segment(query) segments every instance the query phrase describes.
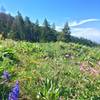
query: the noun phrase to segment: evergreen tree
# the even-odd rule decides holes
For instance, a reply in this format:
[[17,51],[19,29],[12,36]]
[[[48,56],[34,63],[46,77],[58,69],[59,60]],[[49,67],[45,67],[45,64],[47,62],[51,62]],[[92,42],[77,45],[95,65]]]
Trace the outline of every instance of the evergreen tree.
[[0,13],[0,32],[4,38],[7,38],[8,32],[10,31],[12,22],[13,22],[13,17],[9,15],[4,13]]
[[56,23],[53,23],[51,28],[53,29],[51,30],[55,30],[56,29],[55,24]]
[[[16,16],[13,21],[12,26],[11,26],[11,31],[9,32],[9,36],[7,37],[12,38],[12,39],[23,40],[25,39],[25,33],[24,33],[25,29],[24,29],[24,21],[23,18],[20,13],[18,12],[18,15]],[[14,34],[13,33],[14,33]],[[12,34],[13,34],[13,35]]]
[[40,30],[39,23],[38,19],[37,19],[34,26],[34,38],[35,42],[39,42],[40,40],[40,35],[41,31]]
[[65,23],[67,24],[65,24],[63,29],[63,33],[62,36],[63,34],[63,39],[62,40],[66,42],[69,42],[70,40],[70,33],[71,35],[70,29],[68,25],[68,22]]
[[25,30],[25,40],[30,41],[34,40],[33,39],[33,32],[32,27],[33,29],[32,24],[29,18],[30,17],[25,17],[25,23],[24,21],[25,27],[24,26]]
[[50,32],[50,25],[46,18],[45,17],[43,24],[43,29],[42,38],[44,41],[48,41],[48,36]]
[[15,24],[17,29],[16,30],[16,34],[20,35],[19,36],[19,39],[24,40],[25,39],[25,35],[24,22],[23,18],[20,12],[17,13],[19,14],[15,17],[15,21],[14,24]]
[[14,19],[12,23],[10,32],[8,34],[8,38],[10,38],[16,40],[20,40],[20,36],[18,30],[16,20]]
[[20,35],[20,37],[23,41],[25,39],[25,35],[24,22],[23,18],[20,12],[18,12],[18,15],[16,16],[16,20],[18,27],[17,25]]
[[11,26],[13,22],[14,18],[15,17],[12,17],[9,13],[7,19],[7,25],[6,23],[7,28],[7,32],[8,34],[11,30]]
[[36,26],[39,26],[39,20],[37,19],[35,23]]
[[50,29],[50,31],[48,35],[48,39],[49,43],[51,41],[57,41],[57,31],[55,30],[56,26],[55,28],[55,23],[53,23]]

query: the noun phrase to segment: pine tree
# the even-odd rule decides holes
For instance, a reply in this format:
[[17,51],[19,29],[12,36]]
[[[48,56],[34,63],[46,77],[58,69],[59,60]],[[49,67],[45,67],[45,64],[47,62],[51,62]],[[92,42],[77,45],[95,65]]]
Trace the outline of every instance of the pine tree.
[[37,19],[34,26],[34,40],[35,42],[39,42],[40,40],[40,35],[41,31],[40,30],[39,23],[38,19]]
[[51,28],[53,29],[51,30],[55,30],[56,29],[55,24],[56,23],[53,23]]
[[44,41],[48,41],[48,36],[50,32],[50,25],[46,18],[45,17],[43,24],[43,28],[42,37]]
[[22,40],[26,39],[25,38],[25,35],[24,22],[23,18],[20,12],[18,12],[18,14],[15,18],[15,22],[17,29],[18,30],[16,30],[20,37],[18,37]]
[[70,33],[71,35],[70,29],[67,21],[66,24],[65,23],[64,27],[62,31],[63,31],[63,35],[62,33],[63,37],[63,41],[68,42],[70,41]]
[[0,32],[4,38],[7,38],[8,32],[10,31],[12,22],[13,21],[13,17],[9,15],[4,13],[0,13]]
[[34,40],[33,39],[33,32],[32,27],[33,29],[32,24],[29,18],[30,17],[25,17],[25,22],[24,20],[25,28],[25,40],[30,41]]

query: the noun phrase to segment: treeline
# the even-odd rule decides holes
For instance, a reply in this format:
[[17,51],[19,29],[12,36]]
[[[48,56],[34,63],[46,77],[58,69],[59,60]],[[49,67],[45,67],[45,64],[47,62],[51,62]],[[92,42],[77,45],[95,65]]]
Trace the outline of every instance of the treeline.
[[[16,40],[24,40],[32,42],[47,42],[60,40],[62,40],[60,39],[65,40],[64,35],[63,37],[63,33],[62,36],[60,36],[61,34],[55,30],[55,26],[54,22],[51,26],[49,23],[47,20],[48,19],[44,19],[43,25],[41,26],[40,27],[39,22],[37,19],[35,23],[31,22],[29,18],[30,17],[25,17],[24,19],[19,11],[17,15],[17,16],[14,17],[9,14],[1,13],[0,14],[0,32],[3,36],[5,38],[10,38]],[[66,24],[65,28],[62,30],[67,34],[65,35],[70,35],[68,24]],[[65,36],[66,38],[67,40],[67,36]]]
[[34,23],[31,21],[30,21],[29,17],[26,16],[24,19],[19,11],[15,17],[14,17],[9,14],[3,13],[1,11],[0,16],[0,33],[3,37],[4,38],[9,38],[15,40],[23,40],[33,42],[48,42],[55,41],[53,42],[57,41],[72,42],[77,42],[85,44],[83,43],[85,43],[89,45],[95,45],[95,43],[91,41],[85,39],[81,39],[73,37],[71,35],[70,29],[67,22],[66,22],[64,27],[61,32],[56,31],[55,28],[55,24],[54,22],[51,26],[47,19],[44,19],[43,25],[41,26],[40,27],[39,22],[37,19],[35,23]]

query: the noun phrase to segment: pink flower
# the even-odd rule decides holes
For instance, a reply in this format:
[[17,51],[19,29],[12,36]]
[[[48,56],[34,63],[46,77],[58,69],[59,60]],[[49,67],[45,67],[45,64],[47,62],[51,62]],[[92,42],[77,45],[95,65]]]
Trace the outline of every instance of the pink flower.
[[99,71],[95,70],[94,68],[90,68],[90,70],[91,74],[95,74],[95,75],[99,74]]
[[80,67],[80,71],[85,71],[83,64],[81,64]]

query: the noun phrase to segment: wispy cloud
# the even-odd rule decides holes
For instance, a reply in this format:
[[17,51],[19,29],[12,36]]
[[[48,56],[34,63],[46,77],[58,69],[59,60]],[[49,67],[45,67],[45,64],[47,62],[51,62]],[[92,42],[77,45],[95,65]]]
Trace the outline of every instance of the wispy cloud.
[[72,30],[72,35],[78,37],[83,37],[91,40],[96,42],[100,43],[100,30],[95,28],[74,28],[70,29]]
[[[70,28],[78,26],[76,27],[78,27],[83,24],[89,23],[92,22],[100,22],[100,19],[91,19],[93,18],[89,19],[81,20],[80,22],[76,21],[69,21],[69,26]],[[63,25],[57,26],[56,25],[56,30],[59,31],[61,31],[64,26],[64,23]]]
[[[88,26],[84,28],[84,27],[81,26],[80,28],[80,25],[93,22],[100,22],[100,19],[85,19],[87,20],[82,20],[79,22],[77,21],[69,22],[69,25],[71,29],[71,35],[78,37],[81,37],[89,39],[96,42],[100,43],[100,29],[91,27],[88,27]],[[58,26],[56,26],[56,30],[59,31],[61,31],[63,29],[64,25],[65,24]]]
[[56,30],[59,31],[61,31],[63,29],[63,25],[59,26],[56,26]]
[[79,22],[75,21],[69,22],[69,26],[72,27],[78,26],[89,22],[96,22],[100,21],[100,19],[84,19],[86,20],[82,20]]

